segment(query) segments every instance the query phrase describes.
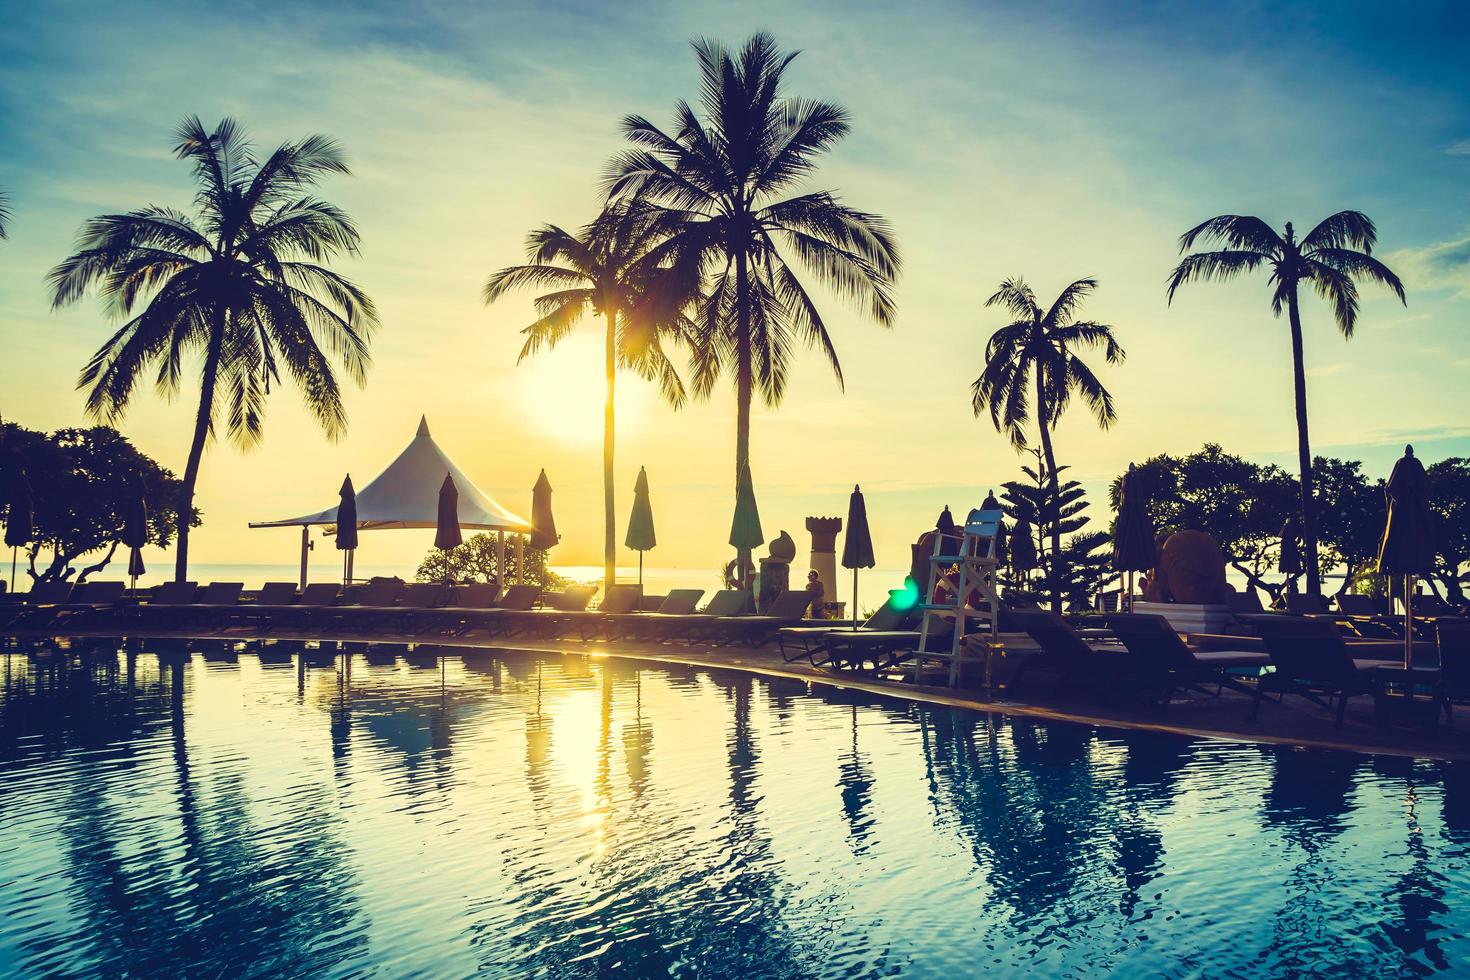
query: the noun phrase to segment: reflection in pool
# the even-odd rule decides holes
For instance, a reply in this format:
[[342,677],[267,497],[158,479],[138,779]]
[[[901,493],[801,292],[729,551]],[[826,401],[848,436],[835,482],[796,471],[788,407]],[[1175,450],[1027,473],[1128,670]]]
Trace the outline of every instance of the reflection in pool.
[[107,651],[35,659],[7,655],[0,718],[0,973],[32,975],[427,975],[950,976],[970,974],[1288,976],[1303,972],[1414,975],[1468,968],[1470,777],[1464,767],[1049,725],[869,698],[727,672],[524,655],[340,659],[325,666]]

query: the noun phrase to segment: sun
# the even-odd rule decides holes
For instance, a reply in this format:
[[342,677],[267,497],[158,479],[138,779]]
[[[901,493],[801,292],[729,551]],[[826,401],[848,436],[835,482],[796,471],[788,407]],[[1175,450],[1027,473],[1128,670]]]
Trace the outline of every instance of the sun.
[[[600,337],[589,334],[566,338],[554,351],[544,352],[534,361],[528,360],[519,366],[514,378],[520,388],[518,402],[529,423],[550,437],[571,445],[590,446],[600,445],[603,437],[605,397],[604,354]],[[616,426],[620,436],[636,431],[645,416],[650,400],[649,383],[626,371],[620,371],[616,380]]]

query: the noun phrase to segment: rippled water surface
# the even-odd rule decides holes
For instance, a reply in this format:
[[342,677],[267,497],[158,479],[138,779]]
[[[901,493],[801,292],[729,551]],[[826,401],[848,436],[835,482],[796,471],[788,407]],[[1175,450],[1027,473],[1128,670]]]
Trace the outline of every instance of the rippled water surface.
[[466,655],[326,659],[317,664],[182,655],[153,645],[134,657],[108,649],[46,656],[6,655],[0,736],[0,973],[25,975],[820,976],[1176,976],[1413,975],[1470,971],[1470,772],[1452,766],[1046,725],[858,697],[740,674],[562,657]]

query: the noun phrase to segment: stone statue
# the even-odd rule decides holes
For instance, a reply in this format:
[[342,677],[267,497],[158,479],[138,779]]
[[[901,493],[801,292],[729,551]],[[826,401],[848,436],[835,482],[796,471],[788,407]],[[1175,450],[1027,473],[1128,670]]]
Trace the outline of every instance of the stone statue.
[[767,556],[760,559],[760,584],[758,602],[758,609],[764,611],[774,599],[790,587],[790,566],[796,552],[795,541],[784,529],[769,545]]
[[1228,603],[1229,594],[1225,571],[1226,565],[1224,555],[1215,539],[1206,532],[1186,530],[1168,534],[1161,543],[1157,569],[1150,575],[1145,587],[1146,601],[1215,605]]

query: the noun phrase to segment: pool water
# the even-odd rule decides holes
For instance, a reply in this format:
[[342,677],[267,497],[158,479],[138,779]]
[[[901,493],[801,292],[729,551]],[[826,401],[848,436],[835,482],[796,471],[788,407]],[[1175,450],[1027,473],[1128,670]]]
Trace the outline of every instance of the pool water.
[[684,976],[715,977],[1024,976],[1413,976],[1470,971],[1470,770],[1452,765],[1108,731],[921,706],[728,672],[585,658],[477,653],[283,663],[93,649],[43,658],[5,655],[0,737],[0,974],[27,976]]

